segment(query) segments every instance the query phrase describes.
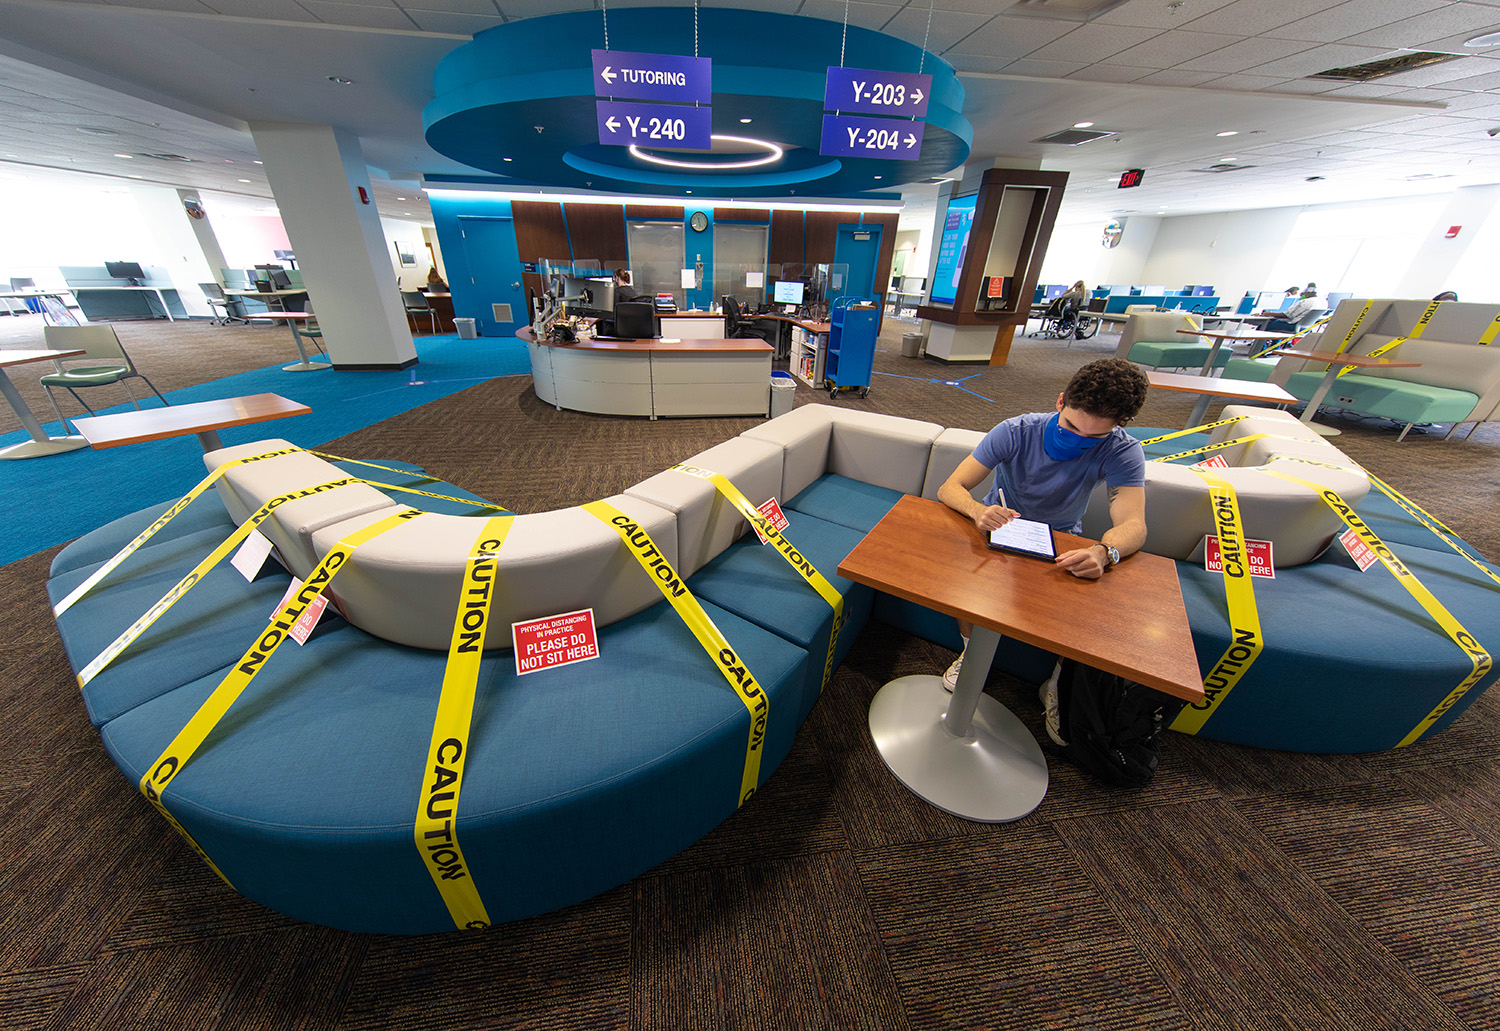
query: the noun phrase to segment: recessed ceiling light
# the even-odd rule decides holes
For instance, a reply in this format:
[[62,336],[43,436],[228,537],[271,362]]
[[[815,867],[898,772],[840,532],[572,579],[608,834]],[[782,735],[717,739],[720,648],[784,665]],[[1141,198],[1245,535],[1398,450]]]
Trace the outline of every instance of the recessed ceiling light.
[[1091,121],[1084,121],[1082,122],[1074,123],[1073,128],[1085,129],[1092,127],[1095,123]]
[[113,155],[117,158],[126,159],[133,159],[135,155],[122,153],[117,153]]
[[510,157],[506,157],[502,159],[505,162],[511,162],[514,160]]
[[412,213],[408,211],[402,213],[405,215],[410,216]]
[[144,179],[144,176],[140,175],[133,174],[128,177],[134,179]]
[[262,165],[263,163],[264,162],[258,159],[253,161],[253,163],[258,165]]
[[883,179],[883,176],[879,175],[875,175],[873,178],[877,180]]
[[1467,47],[1478,48],[1500,45],[1500,32],[1493,32],[1478,36],[1465,41],[1463,45]]
[[1224,162],[1233,162],[1238,160],[1238,157],[1228,156],[1226,157],[1222,157],[1220,160]]
[[403,196],[398,196],[396,199],[399,201],[403,201],[407,200],[407,198]]
[[1238,131],[1230,130],[1232,131],[1223,131],[1216,134],[1216,136],[1221,137],[1227,137],[1237,135]]
[[747,117],[739,119],[741,124],[750,124],[752,121],[752,119]]
[[243,183],[248,183],[253,182],[249,179],[241,178],[236,181]]
[[335,75],[327,76],[328,81],[342,85],[350,85],[354,83],[354,80],[341,76]]

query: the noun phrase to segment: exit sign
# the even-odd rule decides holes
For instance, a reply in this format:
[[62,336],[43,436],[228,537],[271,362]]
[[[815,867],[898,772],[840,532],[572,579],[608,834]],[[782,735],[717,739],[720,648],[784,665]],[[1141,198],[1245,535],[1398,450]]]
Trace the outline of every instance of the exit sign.
[[1131,169],[1122,173],[1118,185],[1120,189],[1136,187],[1140,185],[1144,177],[1144,169]]

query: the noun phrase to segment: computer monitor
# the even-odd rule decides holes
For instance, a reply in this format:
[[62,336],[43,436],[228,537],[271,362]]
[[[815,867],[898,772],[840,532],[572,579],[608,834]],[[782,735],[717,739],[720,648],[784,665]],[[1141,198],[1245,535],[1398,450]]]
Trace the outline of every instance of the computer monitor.
[[105,268],[108,275],[113,278],[129,280],[132,285],[142,285],[141,281],[145,278],[145,273],[141,266],[138,262],[105,262]]
[[283,270],[273,270],[271,273],[271,281],[274,289],[279,290],[289,290],[294,288],[293,284],[287,272]]
[[1258,294],[1255,306],[1256,310],[1282,311],[1289,305],[1294,298],[1287,297],[1284,291],[1263,291]]
[[653,303],[642,301],[622,301],[614,306],[615,335],[625,338],[643,339],[656,337],[656,323]]
[[795,280],[779,280],[774,283],[773,292],[773,300],[778,304],[800,305],[804,303],[805,283]]
[[566,276],[562,278],[561,299],[568,305],[569,309],[602,317],[610,315],[615,307],[615,290],[612,278],[606,279],[594,279]]
[[273,251],[273,256],[279,261],[283,261],[289,263],[294,269],[296,260],[293,251],[277,249]]
[[1195,286],[1191,288],[1191,296],[1206,297],[1215,295],[1213,286]]
[[1064,284],[1053,284],[1045,286],[1044,291],[1044,296],[1046,300],[1053,300],[1063,295],[1068,290],[1068,286]]

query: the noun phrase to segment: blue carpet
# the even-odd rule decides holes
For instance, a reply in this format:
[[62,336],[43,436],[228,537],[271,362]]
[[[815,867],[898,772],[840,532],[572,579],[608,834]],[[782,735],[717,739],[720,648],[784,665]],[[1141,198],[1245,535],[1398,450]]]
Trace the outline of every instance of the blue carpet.
[[[283,363],[167,393],[167,399],[174,404],[272,392],[310,406],[311,414],[219,431],[226,446],[277,436],[309,448],[496,377],[530,373],[525,343],[511,337],[464,340],[448,335],[417,338],[418,364],[405,370],[282,372]],[[43,458],[0,462],[0,479],[9,498],[6,532],[0,542],[1,565],[75,538],[113,519],[183,494],[206,475],[197,436],[188,436],[96,451],[87,448]],[[0,436],[0,447],[30,439],[23,430]],[[134,410],[128,403],[99,413]],[[55,419],[46,428],[59,433]],[[153,397],[143,408],[158,404]]]

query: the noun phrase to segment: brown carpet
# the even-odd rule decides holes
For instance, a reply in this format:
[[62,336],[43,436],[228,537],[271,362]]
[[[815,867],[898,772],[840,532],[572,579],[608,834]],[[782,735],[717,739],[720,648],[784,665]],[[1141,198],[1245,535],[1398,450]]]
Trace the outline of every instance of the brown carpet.
[[[400,938],[354,935],[296,923],[237,897],[200,864],[110,763],[86,719],[45,603],[46,552],[0,568],[7,632],[0,641],[0,812],[6,855],[0,879],[0,1028],[146,1028],[449,1029],[1110,1029],[1116,1031],[1295,1029],[1500,1029],[1500,694],[1489,692],[1440,738],[1394,752],[1357,756],[1288,755],[1170,735],[1159,778],[1145,791],[1110,791],[1054,760],[1050,793],[1036,813],[1010,826],[968,824],[920,802],[892,780],[870,743],[864,717],[874,691],[894,676],[942,669],[951,652],[872,623],[802,729],[793,751],[755,800],[696,845],[636,880],[570,909],[471,934]],[[339,439],[329,449],[353,457],[403,459],[524,512],[602,497],[755,423],[756,419],[639,421],[560,413],[536,401],[524,376],[489,382]],[[871,397],[834,402],[982,430],[1014,412],[1047,407],[1075,366],[1114,350],[1110,337],[1065,345],[1022,339],[1006,368],[951,367],[898,355],[899,323],[884,333]],[[1463,443],[1415,434],[1397,446],[1394,429],[1350,419],[1339,444],[1497,559],[1500,427],[1488,426]],[[284,358],[279,332],[130,325],[127,346],[163,390]],[[987,688],[1040,734],[1041,714],[1030,686],[996,674]],[[1191,401],[1153,396],[1141,424],[1180,427]],[[828,402],[827,396],[799,387],[797,403]]]

